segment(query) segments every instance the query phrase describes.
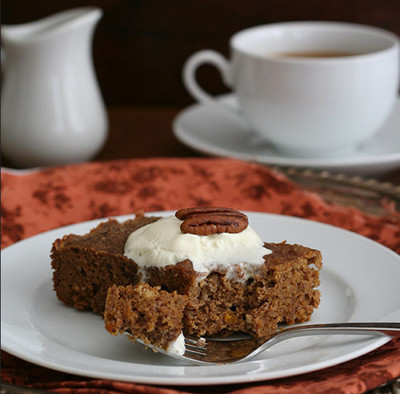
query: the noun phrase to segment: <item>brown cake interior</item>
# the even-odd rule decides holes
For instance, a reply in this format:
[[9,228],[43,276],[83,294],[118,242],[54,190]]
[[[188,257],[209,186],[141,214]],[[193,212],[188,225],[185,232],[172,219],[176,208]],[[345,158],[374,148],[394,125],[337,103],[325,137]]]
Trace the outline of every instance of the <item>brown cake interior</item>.
[[176,340],[182,331],[182,325],[183,311],[186,304],[186,297],[178,294],[176,291],[172,292],[163,291],[159,286],[153,287],[145,283],[140,283],[135,286],[119,286],[113,285],[108,291],[107,300],[104,313],[105,327],[113,335],[128,332],[132,340],[140,339],[146,343],[154,345],[160,348],[167,349],[170,343]]
[[88,309],[100,314],[104,311],[105,300],[108,288],[114,284],[121,285],[136,284],[139,280],[137,272],[138,268],[136,264],[123,255],[125,241],[131,232],[149,223],[154,222],[158,218],[139,215],[134,219],[120,223],[116,220],[109,220],[98,225],[87,234],[82,236],[71,234],[55,241],[51,251],[51,262],[53,270],[53,283],[58,299],[67,305],[83,310]]
[[[219,335],[236,331],[243,331],[257,337],[266,336],[277,329],[278,323],[283,322],[290,324],[307,321],[319,303],[320,293],[314,288],[319,285],[319,275],[318,270],[321,266],[320,252],[297,245],[283,244],[265,244],[274,252],[265,257],[265,263],[257,274],[245,282],[238,282],[216,272],[212,273],[195,287],[194,291],[187,304],[184,315],[184,328],[187,333],[195,335]],[[309,266],[315,264],[317,269]]]
[[[147,268],[145,279],[139,274],[137,264],[123,255],[124,244],[129,234],[136,229],[158,219],[139,215],[134,219],[122,223],[112,220],[103,223],[84,236],[69,235],[55,241],[52,250],[52,260],[54,287],[58,298],[66,304],[79,309],[90,309],[103,315],[108,288],[114,285],[120,286],[135,285],[141,281],[145,281],[151,286],[157,286],[170,293],[176,292],[187,297],[183,315],[183,332],[197,336],[208,335],[223,335],[231,332],[242,331],[257,337],[266,336],[277,329],[277,325],[281,322],[291,324],[308,320],[319,303],[320,293],[316,288],[319,284],[319,271],[322,265],[320,252],[300,245],[266,243],[265,247],[273,251],[265,257],[265,262],[252,278],[241,282],[228,277],[222,272],[212,272],[206,278],[199,280],[198,275],[193,269],[192,263],[188,260],[162,268]],[[159,298],[157,302],[161,309],[163,299]],[[140,306],[132,302],[132,310]]]

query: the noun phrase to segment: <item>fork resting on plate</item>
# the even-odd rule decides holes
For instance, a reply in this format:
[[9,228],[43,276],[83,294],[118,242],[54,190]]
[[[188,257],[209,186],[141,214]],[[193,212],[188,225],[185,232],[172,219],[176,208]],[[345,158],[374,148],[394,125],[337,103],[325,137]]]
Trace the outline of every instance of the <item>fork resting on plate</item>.
[[248,360],[253,357],[278,343],[287,339],[304,336],[325,335],[368,335],[386,337],[400,337],[400,322],[371,322],[353,323],[348,323],[317,324],[301,325],[282,329],[277,331],[267,338],[248,338],[244,339],[232,338],[201,338],[185,337],[185,351],[183,355],[168,352],[162,349],[156,348],[147,344],[146,345],[169,356],[197,364],[222,364]]

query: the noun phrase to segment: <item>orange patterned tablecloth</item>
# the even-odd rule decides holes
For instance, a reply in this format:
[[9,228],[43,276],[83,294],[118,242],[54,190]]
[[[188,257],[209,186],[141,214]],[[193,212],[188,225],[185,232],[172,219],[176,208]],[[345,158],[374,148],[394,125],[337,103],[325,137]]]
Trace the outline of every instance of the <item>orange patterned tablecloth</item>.
[[[230,159],[197,158],[193,159],[138,159],[88,163],[50,168],[23,173],[4,170],[1,175],[2,201],[1,219],[3,247],[28,237],[60,226],[103,217],[127,214],[142,209],[146,211],[169,210],[192,206],[227,206],[242,210],[276,213],[306,218],[339,226],[366,236],[400,253],[400,218],[394,215],[383,218],[365,214],[355,209],[325,202],[319,195],[303,189],[285,177],[264,166]],[[97,393],[101,392],[124,393],[197,393],[201,392],[230,393],[314,393],[325,392],[362,393],[392,379],[400,376],[400,340],[393,341],[366,355],[340,365],[315,372],[288,378],[254,383],[208,387],[163,387],[85,378],[54,371],[33,365],[2,351],[2,381],[22,386],[62,392]]]

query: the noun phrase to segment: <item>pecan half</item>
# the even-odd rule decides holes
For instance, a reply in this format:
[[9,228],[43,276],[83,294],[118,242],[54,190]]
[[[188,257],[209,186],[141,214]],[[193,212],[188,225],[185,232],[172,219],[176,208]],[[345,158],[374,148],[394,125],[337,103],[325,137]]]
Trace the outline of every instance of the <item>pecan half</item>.
[[176,212],[175,216],[182,221],[180,228],[183,233],[189,233],[197,235],[209,235],[218,233],[239,233],[248,227],[248,219],[246,215],[234,209],[222,207],[196,207],[192,208],[181,209]]

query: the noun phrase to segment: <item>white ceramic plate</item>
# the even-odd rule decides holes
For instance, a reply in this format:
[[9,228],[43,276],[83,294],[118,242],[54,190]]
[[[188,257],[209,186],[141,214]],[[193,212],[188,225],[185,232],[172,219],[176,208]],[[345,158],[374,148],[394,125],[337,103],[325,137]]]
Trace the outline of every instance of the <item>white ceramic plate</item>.
[[[279,378],[309,372],[337,364],[366,353],[387,342],[386,338],[352,336],[299,338],[279,344],[250,361],[236,364],[216,366],[194,366],[142,348],[138,344],[133,344],[124,336],[114,337],[107,333],[100,317],[90,312],[81,312],[65,306],[58,302],[52,288],[49,252],[53,241],[67,233],[84,234],[100,222],[92,221],[61,228],[41,234],[17,243],[2,251],[1,282],[1,345],[3,350],[28,361],[53,369],[85,376],[152,384],[193,385],[228,384]],[[322,302],[313,315],[312,322],[329,322],[378,320],[400,308],[398,289],[400,274],[400,257],[389,249],[356,234],[327,225],[301,219],[261,213],[248,213],[251,225],[265,241],[299,243],[322,250],[324,258],[324,265],[321,275]],[[400,320],[398,313],[393,319]]]
[[[198,104],[193,105],[184,110],[174,119],[173,128],[176,137],[183,143],[196,150],[213,156],[230,157],[272,165],[308,168],[350,173],[361,175],[377,175],[391,170],[400,167],[400,98],[396,104],[389,119],[378,133],[355,152],[348,156],[328,158],[310,158],[292,157],[276,151],[272,146],[247,129],[242,120],[234,115],[230,116],[214,107]],[[219,97],[219,100],[229,106],[238,108],[237,100],[234,95],[224,95]]]

